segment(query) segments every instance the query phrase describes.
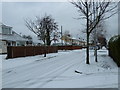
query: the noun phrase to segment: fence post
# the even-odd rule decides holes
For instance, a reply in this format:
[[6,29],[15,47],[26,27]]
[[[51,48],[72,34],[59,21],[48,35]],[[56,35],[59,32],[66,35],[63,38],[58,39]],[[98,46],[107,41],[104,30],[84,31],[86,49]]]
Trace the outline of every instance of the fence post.
[[26,46],[24,46],[24,55],[26,58]]
[[13,58],[13,47],[12,46],[10,47],[11,53],[11,58]]
[[35,57],[35,46],[33,46],[34,55]]

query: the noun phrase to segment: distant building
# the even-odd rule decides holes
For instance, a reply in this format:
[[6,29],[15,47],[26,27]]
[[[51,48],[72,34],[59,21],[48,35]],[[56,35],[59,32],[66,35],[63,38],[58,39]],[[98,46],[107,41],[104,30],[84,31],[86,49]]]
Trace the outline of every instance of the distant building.
[[64,42],[65,43],[68,45],[76,45],[85,46],[86,44],[87,43],[78,39],[66,36],[62,36],[61,38]]
[[12,27],[4,25],[5,24],[1,24],[0,27],[0,53],[7,53],[7,46],[25,46],[27,41],[29,40],[23,38],[18,34],[16,32],[12,30]]

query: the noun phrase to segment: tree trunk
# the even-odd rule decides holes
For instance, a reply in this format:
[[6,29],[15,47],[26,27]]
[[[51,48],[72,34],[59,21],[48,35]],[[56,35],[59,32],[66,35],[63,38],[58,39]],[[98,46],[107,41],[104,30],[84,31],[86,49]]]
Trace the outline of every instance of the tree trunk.
[[97,57],[97,48],[96,46],[95,53],[95,62],[98,62]]
[[51,43],[50,38],[49,36],[47,39],[47,44],[49,47]]
[[87,35],[87,45],[86,56],[87,54],[86,59],[86,64],[90,64],[89,61],[89,35]]
[[46,57],[46,46],[43,48],[45,48],[44,57]]
[[46,41],[48,42],[46,42],[49,47],[51,43],[50,37],[49,30],[47,30],[47,34]]

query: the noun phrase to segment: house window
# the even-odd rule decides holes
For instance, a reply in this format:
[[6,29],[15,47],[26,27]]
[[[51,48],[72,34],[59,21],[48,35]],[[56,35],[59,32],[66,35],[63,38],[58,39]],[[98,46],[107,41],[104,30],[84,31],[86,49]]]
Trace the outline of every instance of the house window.
[[2,34],[11,34],[11,28],[7,27],[2,27]]

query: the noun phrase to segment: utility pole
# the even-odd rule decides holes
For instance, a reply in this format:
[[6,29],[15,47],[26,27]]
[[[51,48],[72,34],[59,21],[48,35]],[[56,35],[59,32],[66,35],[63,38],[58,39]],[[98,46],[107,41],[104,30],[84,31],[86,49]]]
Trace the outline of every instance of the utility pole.
[[63,36],[62,29],[62,25],[61,27],[61,43],[63,46],[63,42],[62,37]]
[[[46,33],[47,31],[45,29],[45,37],[44,48],[44,57],[46,57],[46,50],[47,52],[46,47],[46,45],[47,41],[46,43],[47,34]],[[47,23],[45,23],[46,28],[47,30]]]

